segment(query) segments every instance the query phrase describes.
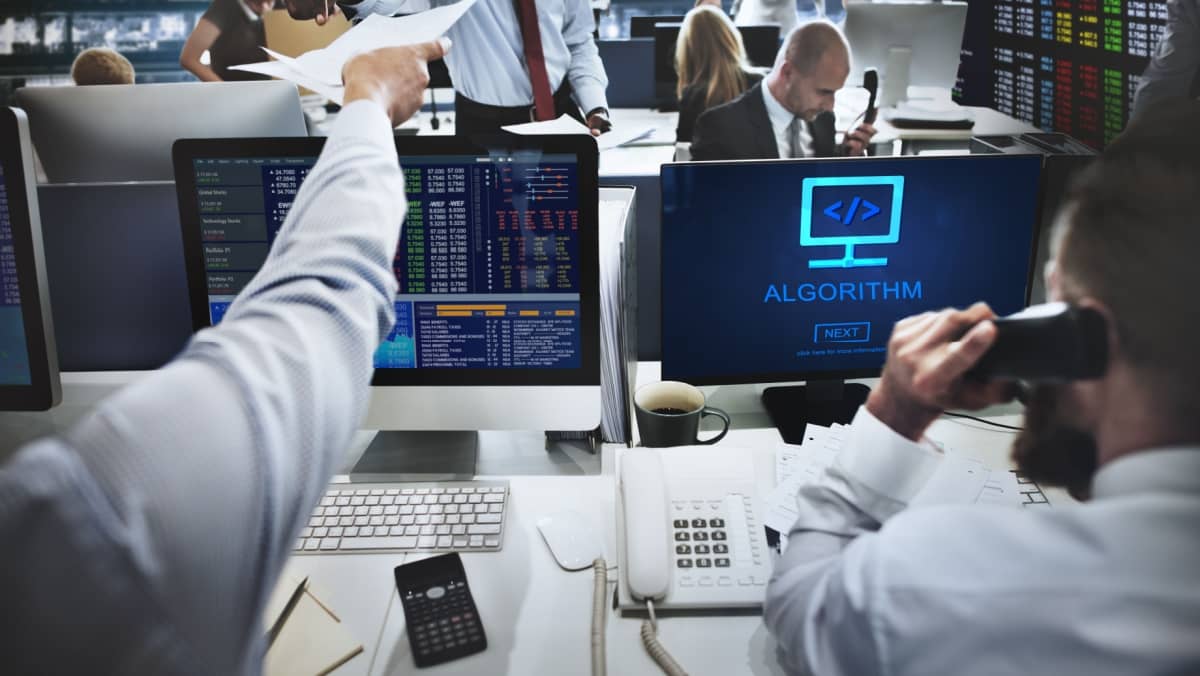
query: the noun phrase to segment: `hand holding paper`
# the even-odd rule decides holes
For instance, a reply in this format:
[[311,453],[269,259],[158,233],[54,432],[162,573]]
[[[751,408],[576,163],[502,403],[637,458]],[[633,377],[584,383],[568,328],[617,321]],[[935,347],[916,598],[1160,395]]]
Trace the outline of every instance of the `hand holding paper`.
[[[288,80],[313,90],[340,104],[344,102],[344,93],[342,84],[343,68],[356,55],[384,48],[405,46],[431,42],[444,35],[477,0],[462,0],[454,4],[403,17],[369,16],[342,35],[324,49],[310,51],[294,59],[266,50],[277,61],[233,66],[234,69],[264,74]],[[293,17],[302,16],[292,11],[292,1],[289,0],[289,10]],[[295,0],[310,4],[312,0]],[[308,10],[305,4],[300,10]]]

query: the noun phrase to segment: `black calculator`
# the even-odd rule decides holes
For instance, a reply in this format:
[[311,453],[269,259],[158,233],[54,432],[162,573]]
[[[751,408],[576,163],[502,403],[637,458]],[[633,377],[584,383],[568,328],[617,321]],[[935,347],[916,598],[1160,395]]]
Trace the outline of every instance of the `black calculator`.
[[393,571],[406,618],[407,631],[416,667],[427,667],[483,651],[487,644],[481,621],[467,582],[466,575],[459,554],[449,553],[398,566]]

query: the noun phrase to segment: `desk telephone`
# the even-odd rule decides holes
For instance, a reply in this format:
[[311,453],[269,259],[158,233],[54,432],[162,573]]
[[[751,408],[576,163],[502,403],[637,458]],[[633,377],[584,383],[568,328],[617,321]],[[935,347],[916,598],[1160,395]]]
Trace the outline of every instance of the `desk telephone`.
[[752,455],[748,450],[724,447],[678,447],[666,449],[637,448],[623,452],[620,461],[617,513],[620,569],[619,599],[621,608],[642,608],[648,598],[657,609],[761,608],[772,566],[763,527]]

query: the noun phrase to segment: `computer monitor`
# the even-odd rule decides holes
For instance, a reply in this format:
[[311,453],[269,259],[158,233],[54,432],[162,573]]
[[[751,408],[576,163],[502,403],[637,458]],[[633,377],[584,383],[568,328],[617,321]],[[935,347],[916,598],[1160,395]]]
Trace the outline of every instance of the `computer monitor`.
[[173,181],[148,182],[48,184],[38,186],[44,247],[59,364],[61,371],[116,371],[153,370],[166,364],[185,346],[193,332],[175,186]]
[[[600,424],[600,384],[597,148],[590,136],[511,136],[488,138],[402,136],[395,138],[410,203],[394,264],[399,290],[395,303],[397,323],[376,352],[371,401],[364,427],[383,430],[466,431],[470,439],[431,461],[442,475],[464,476],[474,470],[445,468],[460,461],[473,467],[476,430],[591,430]],[[181,140],[175,147],[178,193],[192,313],[197,329],[219,322],[230,303],[259,268],[307,172],[314,163],[325,140],[313,139]],[[406,469],[386,469],[370,457],[404,461],[420,450],[409,440],[381,433],[355,473],[411,473]],[[442,442],[425,434],[418,445]]]
[[[678,78],[675,68],[675,55],[677,39],[682,23],[659,23],[654,26],[654,65],[656,93],[662,102],[674,103]],[[780,46],[780,29],[778,25],[737,26],[742,38],[750,65],[763,68],[772,67]]]
[[0,410],[47,410],[61,401],[61,393],[48,288],[43,253],[30,138],[25,114],[17,109],[0,107]]
[[16,102],[28,113],[33,141],[50,183],[174,180],[171,149],[173,141],[186,137],[228,137],[307,136],[307,130],[296,85],[282,81],[43,87],[24,87],[15,93]]
[[681,24],[686,15],[651,15],[649,16],[634,16],[630,17],[630,38],[653,38],[655,34],[655,25],[660,23],[669,24]]
[[1055,3],[1053,7],[1006,0],[971,0],[954,100],[964,105],[987,106],[1048,131],[1064,132],[1095,148],[1101,148],[1123,130],[1129,118],[1138,83],[1166,27],[1168,0],[1145,0],[1137,2]]
[[843,386],[843,379],[877,376],[885,360],[887,341],[896,320],[925,311],[986,301],[1000,315],[1025,308],[1037,217],[1040,156],[979,155],[951,157],[860,158],[672,164],[662,168],[662,376],[699,385],[807,381],[809,389],[771,388],[763,400],[786,438],[797,438],[806,423],[848,422],[866,394],[866,387]]
[[948,88],[954,86],[968,6],[963,2],[889,2],[885,3],[847,3],[844,32],[851,49],[851,72],[847,83],[861,83],[864,69],[877,68],[881,78],[881,105],[892,105],[906,98],[908,85]]

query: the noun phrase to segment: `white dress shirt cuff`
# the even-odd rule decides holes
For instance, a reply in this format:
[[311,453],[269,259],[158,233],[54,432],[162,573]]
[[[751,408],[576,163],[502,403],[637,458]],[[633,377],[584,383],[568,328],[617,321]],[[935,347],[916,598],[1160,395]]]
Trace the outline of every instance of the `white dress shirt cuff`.
[[861,406],[852,422],[845,442],[835,462],[846,478],[867,488],[874,493],[901,506],[908,504],[921,489],[936,469],[943,456],[939,450],[927,441],[913,442],[894,431]]
[[343,107],[338,115],[332,136],[340,138],[363,138],[378,147],[394,147],[393,129],[389,117],[381,105],[372,100],[361,99],[352,102]]
[[585,116],[597,108],[608,108],[606,99],[605,88],[592,80],[573,81],[571,84],[576,100]]

